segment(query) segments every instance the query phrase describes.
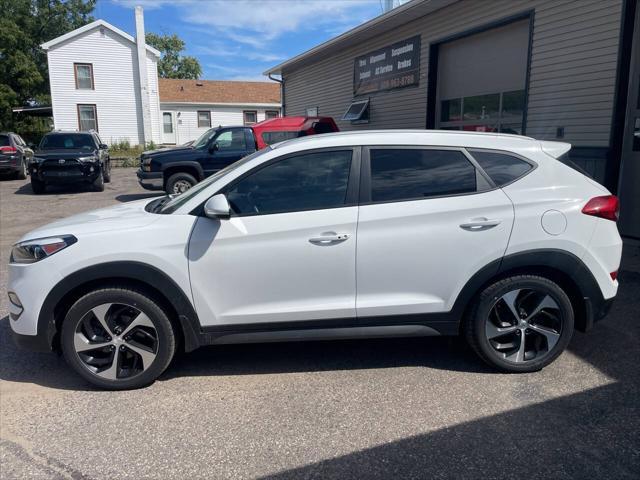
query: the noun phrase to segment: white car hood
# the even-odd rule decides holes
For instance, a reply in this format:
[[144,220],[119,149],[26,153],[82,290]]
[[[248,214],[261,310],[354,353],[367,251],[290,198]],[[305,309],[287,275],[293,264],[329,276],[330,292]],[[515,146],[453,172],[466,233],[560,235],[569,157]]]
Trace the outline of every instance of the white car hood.
[[39,238],[69,234],[78,236],[106,231],[125,230],[143,227],[157,220],[161,215],[145,212],[145,206],[153,199],[143,199],[74,215],[45,225],[34,230],[22,237],[21,241]]

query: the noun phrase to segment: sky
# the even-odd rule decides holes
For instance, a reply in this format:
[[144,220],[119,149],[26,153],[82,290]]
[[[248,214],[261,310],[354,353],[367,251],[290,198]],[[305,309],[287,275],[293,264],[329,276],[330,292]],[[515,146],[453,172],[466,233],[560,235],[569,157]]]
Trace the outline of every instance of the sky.
[[139,5],[144,7],[146,32],[162,34],[176,34],[187,43],[185,54],[195,56],[199,61],[203,70],[202,78],[210,80],[269,80],[261,74],[268,68],[276,65],[362,23],[381,14],[383,0],[98,0],[94,15],[135,36],[134,6]]

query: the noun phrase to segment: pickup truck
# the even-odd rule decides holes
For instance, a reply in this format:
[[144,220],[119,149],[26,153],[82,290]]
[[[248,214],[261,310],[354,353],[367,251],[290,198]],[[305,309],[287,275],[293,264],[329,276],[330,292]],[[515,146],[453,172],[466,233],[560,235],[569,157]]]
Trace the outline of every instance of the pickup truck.
[[181,146],[143,152],[140,158],[140,168],[137,172],[139,184],[144,188],[150,190],[164,190],[169,194],[180,194],[208,176],[244,157],[271,144],[290,139],[308,135],[338,131],[338,127],[330,117],[284,117],[267,120],[250,126],[223,126],[210,129],[194,141]]

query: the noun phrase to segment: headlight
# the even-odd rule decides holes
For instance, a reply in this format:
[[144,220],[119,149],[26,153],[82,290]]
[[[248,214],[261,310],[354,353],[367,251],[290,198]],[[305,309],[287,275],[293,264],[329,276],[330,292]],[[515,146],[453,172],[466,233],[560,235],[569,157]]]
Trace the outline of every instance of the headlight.
[[25,241],[15,244],[12,248],[10,259],[10,263],[25,264],[35,263],[56,253],[77,242],[77,238],[71,235],[63,235],[65,236],[43,238]]
[[84,157],[78,157],[77,160],[82,163],[87,162],[94,162],[96,161],[96,157],[94,156],[86,156]]

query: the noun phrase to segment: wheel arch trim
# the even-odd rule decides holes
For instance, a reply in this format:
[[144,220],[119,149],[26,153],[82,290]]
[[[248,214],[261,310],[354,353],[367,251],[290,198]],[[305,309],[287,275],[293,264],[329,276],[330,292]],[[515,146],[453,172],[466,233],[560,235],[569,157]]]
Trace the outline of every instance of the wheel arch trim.
[[200,346],[199,337],[201,332],[199,320],[191,302],[182,289],[167,275],[162,271],[150,265],[144,263],[131,261],[116,261],[91,266],[77,271],[65,277],[54,286],[45,299],[39,312],[37,327],[37,336],[46,340],[48,347],[53,351],[55,337],[59,333],[56,321],[56,309],[66,299],[69,294],[86,285],[97,282],[113,280],[126,280],[144,284],[152,289],[175,310],[179,324],[182,330],[185,351],[192,351]]

